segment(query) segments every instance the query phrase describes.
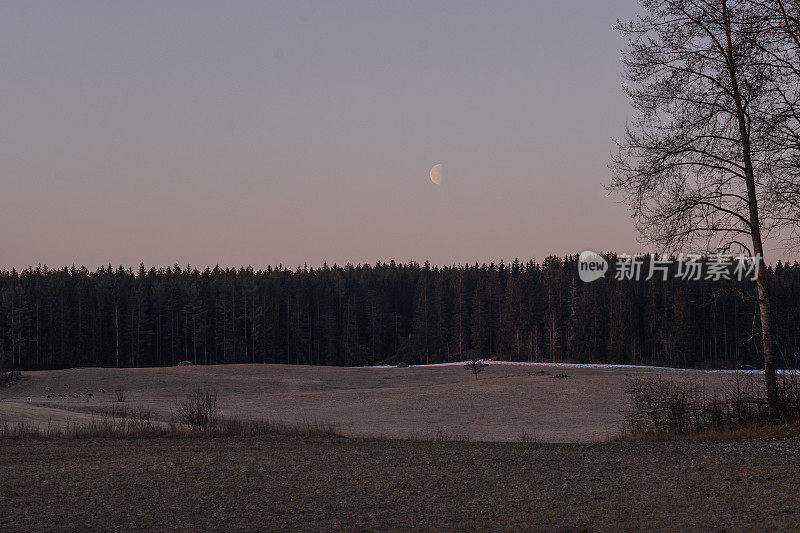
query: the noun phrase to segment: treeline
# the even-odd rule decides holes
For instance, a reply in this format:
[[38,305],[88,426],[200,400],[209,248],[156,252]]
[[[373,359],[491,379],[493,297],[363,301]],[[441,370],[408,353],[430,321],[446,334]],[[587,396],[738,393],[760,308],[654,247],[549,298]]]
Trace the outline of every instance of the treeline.
[[[458,361],[468,353],[519,361],[555,361],[624,363],[689,367],[759,367],[760,360],[754,283],[733,281],[615,281],[611,275],[586,285],[577,278],[576,255],[564,258],[550,257],[543,262],[480,265],[437,268],[429,265],[385,263],[311,268],[226,269],[162,268],[116,269],[109,267],[90,272],[85,268],[6,270],[0,272],[0,352],[7,367],[23,370],[92,366],[163,366],[186,360],[199,364],[251,362],[326,365],[416,364]],[[800,265],[778,263],[767,272],[773,298],[777,349],[781,364],[794,366],[800,346]]]

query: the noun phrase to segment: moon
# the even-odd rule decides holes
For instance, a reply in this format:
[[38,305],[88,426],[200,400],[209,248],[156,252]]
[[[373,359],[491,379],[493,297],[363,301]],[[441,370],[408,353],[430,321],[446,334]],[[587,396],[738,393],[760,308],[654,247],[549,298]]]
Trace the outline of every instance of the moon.
[[434,165],[431,169],[429,175],[432,182],[437,185],[441,185],[442,181],[443,173],[443,168],[441,163]]

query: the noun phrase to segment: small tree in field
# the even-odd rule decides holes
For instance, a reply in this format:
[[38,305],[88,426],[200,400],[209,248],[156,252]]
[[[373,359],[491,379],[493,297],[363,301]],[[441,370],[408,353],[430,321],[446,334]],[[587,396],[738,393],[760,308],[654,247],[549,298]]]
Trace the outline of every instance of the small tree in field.
[[478,374],[486,368],[487,365],[482,359],[472,357],[465,364],[465,368],[473,373],[476,380],[478,379]]

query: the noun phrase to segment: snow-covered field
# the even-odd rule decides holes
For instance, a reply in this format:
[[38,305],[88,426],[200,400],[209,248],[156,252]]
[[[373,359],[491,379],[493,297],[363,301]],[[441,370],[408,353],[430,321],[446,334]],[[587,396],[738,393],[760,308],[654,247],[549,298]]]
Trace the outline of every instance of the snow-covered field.
[[[591,369],[626,371],[642,370],[649,372],[654,372],[680,374],[734,374],[738,373],[747,374],[763,374],[764,370],[756,369],[718,369],[714,370],[698,369],[692,369],[639,365],[608,364],[574,363],[544,362],[525,362],[494,360],[482,360],[485,365],[501,365],[556,368]],[[417,368],[429,368],[455,366],[464,366],[466,361],[457,362],[439,363],[423,365],[409,365]],[[365,366],[361,368],[394,368],[395,365]],[[777,370],[782,374],[794,374],[800,372],[796,370]]]

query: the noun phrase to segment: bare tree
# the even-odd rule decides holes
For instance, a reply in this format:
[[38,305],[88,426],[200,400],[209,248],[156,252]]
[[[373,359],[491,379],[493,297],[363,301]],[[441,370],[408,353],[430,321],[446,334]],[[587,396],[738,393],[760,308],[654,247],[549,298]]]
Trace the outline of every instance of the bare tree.
[[484,370],[487,366],[485,362],[481,359],[475,357],[471,357],[465,364],[465,368],[473,373],[476,380],[478,379],[478,374]]
[[797,90],[796,82],[777,66],[772,31],[778,17],[766,17],[766,7],[754,0],[640,0],[644,13],[631,22],[618,23],[617,28],[630,40],[623,55],[626,77],[625,90],[636,112],[610,165],[613,174],[610,189],[623,193],[643,239],[660,247],[662,252],[678,252],[693,246],[692,251],[711,253],[747,253],[760,258],[757,286],[767,396],[771,415],[777,414],[778,404],[772,336],[770,302],[765,280],[763,239],[771,233],[780,234],[797,229],[798,174],[787,159],[792,131],[797,131],[797,120],[787,111],[793,104],[786,99]]
[[768,105],[756,109],[765,119],[766,128],[762,133],[766,140],[762,167],[756,181],[767,194],[771,204],[775,206],[774,217],[786,231],[782,236],[787,243],[795,246],[800,243],[800,236],[796,222],[800,219],[800,3],[795,0],[749,0],[743,3],[752,14],[751,18],[757,22],[749,29],[751,40],[759,52],[765,77],[765,85],[772,97]]

